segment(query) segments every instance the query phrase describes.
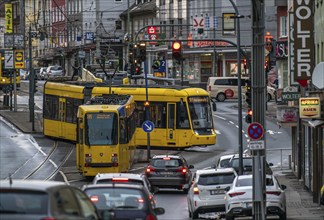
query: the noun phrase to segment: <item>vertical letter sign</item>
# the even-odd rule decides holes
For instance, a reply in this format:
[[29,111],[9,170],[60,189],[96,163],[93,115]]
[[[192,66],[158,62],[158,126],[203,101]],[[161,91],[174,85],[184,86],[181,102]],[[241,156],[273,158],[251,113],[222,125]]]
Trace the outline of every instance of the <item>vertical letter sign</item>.
[[5,4],[5,33],[12,33],[13,31],[13,26],[12,9],[12,4]]
[[310,0],[294,0],[294,66],[294,79],[299,82],[301,86],[306,87],[307,81],[311,79],[314,65],[314,59],[313,55],[314,47],[314,30],[312,29],[313,25],[313,19],[314,19],[312,10],[314,1]]

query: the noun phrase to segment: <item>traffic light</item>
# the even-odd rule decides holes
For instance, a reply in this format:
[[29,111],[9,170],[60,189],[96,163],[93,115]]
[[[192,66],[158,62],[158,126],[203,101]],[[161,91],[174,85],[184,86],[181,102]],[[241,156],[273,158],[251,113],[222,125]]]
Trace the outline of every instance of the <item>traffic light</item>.
[[181,61],[182,55],[182,46],[181,41],[176,41],[172,42],[172,58],[178,61]]
[[129,42],[129,46],[128,50],[129,48],[128,53],[128,63],[131,63],[131,65],[134,61],[134,44],[130,43]]
[[129,72],[130,75],[134,75],[135,73],[135,67],[134,63],[130,63]]
[[243,64],[245,72],[246,72],[247,68],[247,60],[245,58],[243,61]]
[[142,69],[140,65],[136,65],[135,68],[135,75],[139,75],[142,74]]
[[140,42],[139,47],[139,60],[143,62],[146,60],[146,43],[144,42]]
[[139,64],[141,63],[140,56],[140,46],[137,42],[137,44],[134,44],[133,47],[133,58],[134,56],[133,60],[134,65],[135,64]]
[[251,94],[252,96],[251,91],[251,81],[252,80],[248,79],[244,82],[246,82],[246,103],[247,103],[250,108],[251,106],[252,99]]
[[248,109],[247,115],[246,115],[245,119],[246,123],[251,123],[252,121],[252,109]]
[[38,91],[37,88],[37,78],[35,74],[34,75],[33,89],[33,93],[36,93]]

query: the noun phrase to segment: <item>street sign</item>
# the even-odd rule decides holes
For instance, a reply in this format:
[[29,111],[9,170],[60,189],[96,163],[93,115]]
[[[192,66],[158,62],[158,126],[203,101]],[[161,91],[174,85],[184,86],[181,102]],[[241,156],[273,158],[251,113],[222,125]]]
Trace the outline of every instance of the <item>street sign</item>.
[[24,50],[15,50],[14,55],[15,61],[14,59],[15,68],[18,69],[23,69],[24,67]]
[[7,69],[13,69],[14,67],[14,55],[13,51],[5,51],[4,54],[5,54],[4,58],[5,56],[4,65],[5,63],[4,68]]
[[264,148],[264,141],[262,140],[258,141],[250,141],[248,145],[248,148],[251,150],[263,150]]
[[146,120],[148,121],[144,121],[142,125],[142,130],[143,128],[144,132],[149,133],[153,131],[154,129],[154,123],[152,121]]
[[147,28],[147,33],[150,35],[154,34],[155,36],[156,34],[156,26],[151,26]]
[[258,140],[263,137],[264,133],[264,130],[262,125],[256,122],[252,123],[251,123],[248,128],[248,134],[250,138],[254,140]]
[[94,32],[86,32],[85,36],[85,40],[93,40],[94,38]]
[[204,22],[205,24],[204,17],[194,17],[193,20],[193,28],[202,28],[203,30],[204,26]]

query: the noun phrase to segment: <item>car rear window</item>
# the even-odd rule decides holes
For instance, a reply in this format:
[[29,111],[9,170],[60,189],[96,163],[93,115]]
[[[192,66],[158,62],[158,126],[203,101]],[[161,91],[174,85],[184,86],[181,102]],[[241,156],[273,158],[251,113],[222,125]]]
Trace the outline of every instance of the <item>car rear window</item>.
[[143,181],[139,180],[131,179],[124,180],[126,179],[124,178],[119,180],[107,179],[103,179],[97,180],[97,182],[95,183],[100,184],[104,184],[117,183],[130,184],[143,185]]
[[29,191],[5,190],[2,189],[0,192],[0,213],[4,213],[13,214],[18,213],[29,215],[33,214],[35,215],[44,214],[44,215],[48,213],[48,196],[46,193],[42,192]]
[[[246,168],[252,168],[253,162],[252,158],[243,158],[243,167]],[[239,159],[237,158],[233,158],[235,159],[232,159],[229,165],[231,167],[232,167],[237,170],[239,169]]]
[[214,173],[216,174],[201,175],[198,180],[198,185],[205,185],[203,186],[212,185],[219,185],[228,184],[232,184],[234,179],[235,179],[235,175],[234,173],[230,173],[218,174]]
[[155,159],[151,161],[151,165],[153,165],[155,167],[177,167],[182,166],[182,161],[177,159],[166,158],[162,158],[160,159]]
[[121,208],[130,209],[143,209],[146,205],[148,201],[146,200],[142,191],[138,189],[125,188],[111,187],[104,187],[100,188],[86,189],[85,191],[91,200],[96,206],[99,210],[114,208],[123,209]]
[[241,179],[239,178],[236,184],[237,187],[248,186],[252,186],[252,178],[245,178]]

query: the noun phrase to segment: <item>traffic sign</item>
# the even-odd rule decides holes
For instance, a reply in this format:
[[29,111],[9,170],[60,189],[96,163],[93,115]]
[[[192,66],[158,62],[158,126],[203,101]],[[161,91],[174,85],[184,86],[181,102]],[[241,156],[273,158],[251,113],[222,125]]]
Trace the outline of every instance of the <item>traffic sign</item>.
[[264,148],[264,141],[262,140],[258,140],[260,141],[250,141],[248,145],[248,148],[251,150],[263,150]]
[[5,56],[4,65],[5,63],[4,68],[9,69],[13,69],[14,67],[14,58],[13,54],[14,55],[13,51],[5,51],[4,54],[5,54],[4,58]]
[[154,34],[155,36],[156,34],[156,26],[151,26],[147,28],[147,33],[150,35]]
[[14,62],[16,70],[17,69],[23,69],[24,67],[24,50],[15,50],[14,54],[15,58],[15,62]]
[[154,123],[152,121],[146,120],[148,121],[144,121],[142,125],[142,130],[143,128],[144,132],[149,133],[153,131],[154,129]]
[[256,122],[252,123],[251,123],[248,128],[248,134],[251,139],[258,140],[262,138],[264,134],[264,130],[262,125]]

